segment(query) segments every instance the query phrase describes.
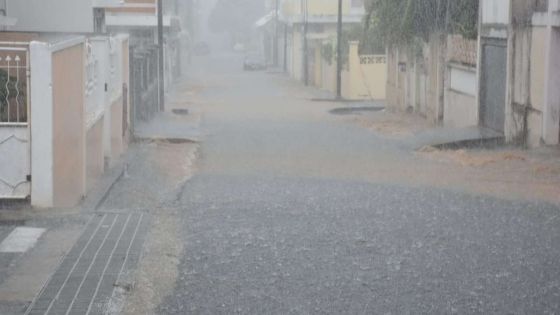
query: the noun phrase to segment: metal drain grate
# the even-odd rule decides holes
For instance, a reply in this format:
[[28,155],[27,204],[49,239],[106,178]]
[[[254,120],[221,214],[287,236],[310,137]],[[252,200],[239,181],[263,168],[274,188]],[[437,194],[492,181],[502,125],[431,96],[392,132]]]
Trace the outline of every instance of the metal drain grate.
[[25,314],[103,314],[107,302],[112,295],[120,275],[126,270],[134,268],[139,261],[143,243],[148,227],[148,217],[144,214],[120,214],[108,213],[95,216],[88,224],[83,234],[62,262],[54,274],[36,299],[30,306]]

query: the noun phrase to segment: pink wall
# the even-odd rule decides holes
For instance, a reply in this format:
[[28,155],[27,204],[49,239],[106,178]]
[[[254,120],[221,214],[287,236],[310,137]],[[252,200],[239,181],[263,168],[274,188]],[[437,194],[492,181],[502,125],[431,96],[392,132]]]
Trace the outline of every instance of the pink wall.
[[84,156],[85,152],[84,125],[84,44],[79,44],[53,53],[52,63],[53,81],[53,173],[54,205],[60,207],[72,207],[79,203],[85,192]]

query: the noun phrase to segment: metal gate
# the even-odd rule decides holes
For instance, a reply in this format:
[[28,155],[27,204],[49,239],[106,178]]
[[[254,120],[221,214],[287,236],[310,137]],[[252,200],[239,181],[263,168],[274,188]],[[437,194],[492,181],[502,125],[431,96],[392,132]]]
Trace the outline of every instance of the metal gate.
[[0,199],[22,199],[30,196],[30,183],[31,179],[30,164],[30,143],[29,114],[30,110],[29,53],[27,44],[16,47],[0,47]]
[[507,79],[507,49],[505,40],[486,40],[482,47],[482,64],[480,69],[482,70],[481,80],[480,117],[481,125],[503,133],[505,126],[506,87]]
[[132,115],[133,117],[133,123],[150,120],[159,111],[158,96],[158,79],[157,74],[158,66],[157,62],[158,58],[157,46],[150,46],[133,49],[130,49],[131,74],[130,91],[131,102],[133,109]]

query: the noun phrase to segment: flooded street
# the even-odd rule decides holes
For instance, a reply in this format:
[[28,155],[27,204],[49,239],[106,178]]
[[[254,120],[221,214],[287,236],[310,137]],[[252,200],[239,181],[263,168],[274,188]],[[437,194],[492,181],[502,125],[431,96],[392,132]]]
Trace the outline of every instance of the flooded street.
[[[153,216],[152,230],[139,272],[132,279],[137,285],[128,298],[128,313],[189,314],[292,314],[327,313],[370,314],[457,313],[554,313],[560,311],[560,268],[556,262],[560,259],[557,207],[542,201],[513,201],[509,198],[478,193],[457,187],[451,190],[441,186],[464,173],[476,170],[422,158],[397,139],[383,136],[329,113],[332,108],[349,106],[343,103],[314,102],[310,99],[321,95],[316,90],[300,87],[280,74],[242,72],[236,54],[224,54],[198,60],[200,67],[183,87],[190,111],[202,117],[199,128],[203,140],[197,144],[141,144],[148,152],[139,151],[129,167],[129,177],[119,182],[104,205],[104,210],[128,205],[147,211]],[[182,159],[187,159],[189,147],[197,147],[192,172],[181,177]],[[146,156],[166,153],[176,163],[175,168]]]
[[560,314],[560,14],[560,0],[115,0],[74,1],[0,0],[0,315],[361,314]]

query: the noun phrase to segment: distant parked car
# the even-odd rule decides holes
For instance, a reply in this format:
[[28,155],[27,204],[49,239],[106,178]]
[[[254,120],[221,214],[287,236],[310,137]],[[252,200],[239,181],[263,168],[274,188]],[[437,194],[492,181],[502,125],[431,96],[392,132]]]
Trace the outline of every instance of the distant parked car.
[[205,56],[210,54],[211,52],[210,48],[208,44],[204,42],[198,42],[194,47],[194,53],[199,56]]
[[246,54],[244,61],[244,70],[247,71],[251,71],[262,70],[266,69],[266,63],[264,58],[261,53],[253,52],[251,53]]
[[245,45],[241,43],[237,43],[233,46],[233,50],[236,52],[241,52],[245,51]]

